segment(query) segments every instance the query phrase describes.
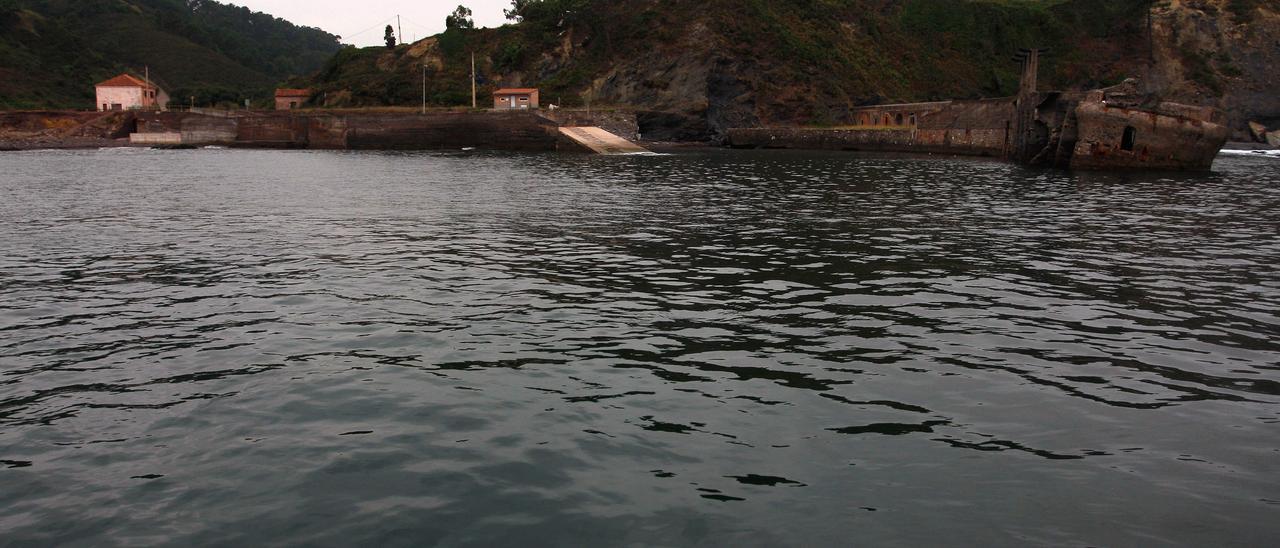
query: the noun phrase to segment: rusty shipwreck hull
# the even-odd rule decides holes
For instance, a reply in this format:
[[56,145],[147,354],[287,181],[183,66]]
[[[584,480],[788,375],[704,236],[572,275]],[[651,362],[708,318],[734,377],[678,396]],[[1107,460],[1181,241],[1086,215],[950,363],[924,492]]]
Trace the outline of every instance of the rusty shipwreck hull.
[[1098,102],[1086,102],[1077,107],[1075,114],[1078,133],[1068,168],[1082,170],[1127,169],[1161,169],[1199,171],[1210,169],[1216,156],[1229,138],[1230,130],[1224,125],[1197,118],[1164,114],[1157,112],[1117,107]]
[[1135,80],[1117,86],[1088,92],[1028,92],[1017,97],[971,101],[955,101],[863,107],[853,113],[859,125],[848,128],[737,128],[728,130],[729,144],[739,148],[775,148],[922,153],[997,157],[1025,165],[1080,170],[1120,170],[1129,169],[1207,171],[1230,135],[1223,113],[1215,109],[1165,102],[1138,92]]

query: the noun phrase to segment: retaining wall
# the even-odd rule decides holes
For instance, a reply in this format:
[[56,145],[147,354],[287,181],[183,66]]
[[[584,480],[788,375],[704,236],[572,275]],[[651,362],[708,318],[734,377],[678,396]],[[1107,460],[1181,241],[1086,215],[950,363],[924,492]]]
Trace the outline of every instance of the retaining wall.
[[205,115],[192,112],[147,113],[139,118],[138,130],[139,134],[180,133],[184,144],[223,144],[248,147],[339,149],[445,149],[470,147],[509,150],[557,150],[558,123],[531,112],[459,112],[431,113],[424,115],[387,112],[363,112],[293,111],[274,113],[243,112],[230,117]]

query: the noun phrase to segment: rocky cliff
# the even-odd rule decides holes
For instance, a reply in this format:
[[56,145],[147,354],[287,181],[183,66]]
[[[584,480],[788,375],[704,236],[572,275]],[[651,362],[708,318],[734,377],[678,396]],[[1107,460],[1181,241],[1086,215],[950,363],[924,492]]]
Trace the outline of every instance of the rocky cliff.
[[544,103],[614,105],[636,108],[646,139],[720,139],[728,128],[766,125],[836,126],[852,123],[850,111],[865,104],[1012,95],[1016,87],[1018,65],[1009,58],[1019,47],[1048,47],[1054,51],[1042,67],[1042,88],[1085,89],[1107,86],[1138,75],[1169,100],[1222,107],[1242,133],[1249,120],[1280,123],[1280,95],[1274,93],[1280,56],[1280,0],[1177,0],[1167,1],[1055,0],[1007,2],[968,0],[701,0],[541,0],[519,23],[496,29],[453,30],[421,42],[392,49],[343,50],[320,74],[296,84],[315,87],[318,99],[334,106],[415,104],[421,100],[423,75],[427,80],[427,97],[432,104],[452,105],[469,103],[470,54],[474,52],[481,79],[481,104],[488,102],[485,93],[502,86],[540,86]]
[[1239,139],[1244,137],[1248,122],[1257,121],[1274,129],[1280,124],[1280,3],[1275,0],[1173,0],[1152,8],[1152,63],[1141,68],[1151,90],[1160,92],[1168,99],[1190,104],[1216,106],[1226,111]]

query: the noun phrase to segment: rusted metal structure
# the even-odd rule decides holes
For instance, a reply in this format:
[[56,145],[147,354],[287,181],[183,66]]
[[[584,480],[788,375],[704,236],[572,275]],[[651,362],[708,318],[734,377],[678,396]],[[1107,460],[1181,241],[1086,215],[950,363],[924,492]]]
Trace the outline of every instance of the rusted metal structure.
[[1114,87],[1083,92],[1039,91],[1037,74],[1043,50],[1026,49],[1015,57],[1023,67],[1017,96],[995,99],[885,105],[857,108],[852,114],[857,125],[847,128],[741,128],[729,130],[729,142],[734,147],[801,148],[937,153],[999,157],[1026,165],[1076,169],[1132,169],[1207,170],[1230,136],[1224,113],[1211,107],[1197,107],[1162,101],[1157,95],[1141,93],[1139,82],[1132,79]]

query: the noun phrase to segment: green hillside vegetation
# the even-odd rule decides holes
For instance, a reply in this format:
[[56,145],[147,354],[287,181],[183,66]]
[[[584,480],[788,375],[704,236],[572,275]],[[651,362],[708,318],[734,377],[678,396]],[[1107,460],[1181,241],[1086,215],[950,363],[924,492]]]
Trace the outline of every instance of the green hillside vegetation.
[[194,95],[198,104],[238,103],[247,98],[265,102],[276,84],[294,75],[315,72],[340,48],[337,37],[317,29],[300,27],[265,14],[208,0],[0,0],[0,108],[91,108],[94,83],[126,71],[139,73],[148,66],[154,79],[169,91],[175,102],[186,103]]
[[[757,94],[788,95],[799,85],[846,104],[1008,95],[1016,89],[1018,67],[1009,57],[1020,47],[1049,47],[1055,54],[1045,60],[1044,78],[1049,86],[1072,87],[1107,85],[1128,77],[1126,59],[1144,51],[1147,2],[1100,0],[745,0],[672,0],[661,2],[582,0],[521,0],[518,12],[520,23],[495,29],[452,29],[433,38],[440,65],[428,68],[428,101],[436,105],[469,104],[469,54],[476,52],[486,92],[513,78],[542,88],[544,98],[560,97],[568,105],[582,104],[589,83],[621,65],[637,63],[637,56],[672,57],[678,48],[699,47],[709,56],[749,61]],[[411,105],[421,100],[421,49],[403,45],[390,52],[385,48],[345,49],[312,79],[297,81],[340,96],[349,105]],[[570,33],[578,43],[566,59],[547,59]],[[705,39],[689,40],[699,27],[707,29]]]

